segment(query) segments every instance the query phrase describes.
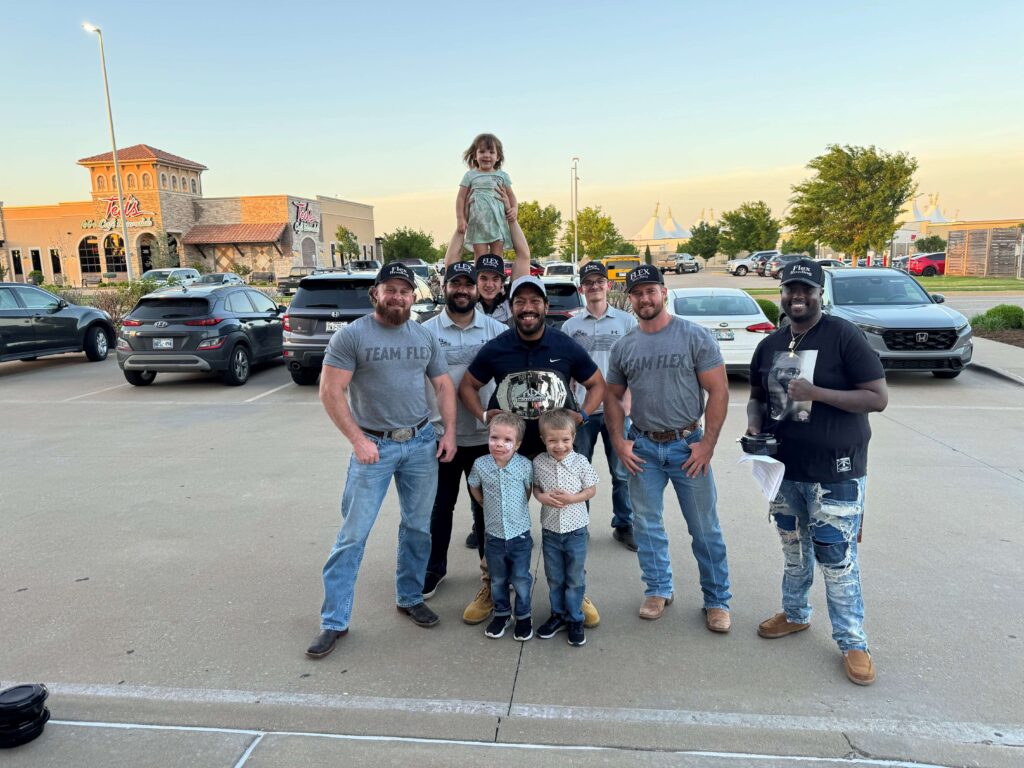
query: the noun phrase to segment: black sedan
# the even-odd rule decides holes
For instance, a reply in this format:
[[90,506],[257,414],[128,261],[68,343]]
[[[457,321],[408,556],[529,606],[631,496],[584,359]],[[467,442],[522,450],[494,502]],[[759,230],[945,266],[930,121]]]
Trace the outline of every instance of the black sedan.
[[110,346],[114,343],[115,333],[110,317],[106,312],[92,307],[76,305],[39,288],[18,283],[0,283],[0,362],[19,360],[29,361],[44,356],[84,351],[89,361],[101,361],[106,359]]

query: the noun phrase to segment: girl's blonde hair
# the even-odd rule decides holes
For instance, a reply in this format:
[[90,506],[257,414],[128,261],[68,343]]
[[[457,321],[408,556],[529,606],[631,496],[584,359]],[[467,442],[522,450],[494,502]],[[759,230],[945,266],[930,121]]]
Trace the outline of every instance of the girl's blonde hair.
[[503,148],[501,141],[494,135],[489,133],[484,133],[477,136],[473,141],[469,148],[464,152],[463,157],[464,161],[472,168],[477,168],[476,153],[479,148],[493,149],[497,154],[497,160],[495,164],[495,169],[500,169],[504,160]]

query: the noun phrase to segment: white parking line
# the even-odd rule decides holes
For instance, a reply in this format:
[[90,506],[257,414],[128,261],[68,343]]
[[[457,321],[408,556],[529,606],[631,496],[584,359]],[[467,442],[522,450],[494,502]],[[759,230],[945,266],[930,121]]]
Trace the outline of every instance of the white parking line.
[[262,393],[258,395],[248,399],[243,402],[250,403],[258,400],[264,397],[273,393],[281,390],[287,387],[294,386],[292,382],[289,382],[282,385]]
[[70,402],[115,389],[130,386],[126,381],[117,385],[110,386],[108,387],[90,392],[80,394],[60,401],[61,402]]

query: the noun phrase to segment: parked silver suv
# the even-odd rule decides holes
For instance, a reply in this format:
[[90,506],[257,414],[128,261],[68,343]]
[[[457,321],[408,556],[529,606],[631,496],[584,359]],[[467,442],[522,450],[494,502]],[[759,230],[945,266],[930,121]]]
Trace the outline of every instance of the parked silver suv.
[[[376,272],[333,272],[307,276],[299,282],[295,295],[284,316],[283,353],[294,382],[300,385],[311,385],[316,383],[322,367],[326,348],[333,334],[349,323],[373,311],[369,290],[373,286]],[[439,308],[427,283],[416,277],[416,300],[412,308],[413,319],[422,322],[438,312]]]

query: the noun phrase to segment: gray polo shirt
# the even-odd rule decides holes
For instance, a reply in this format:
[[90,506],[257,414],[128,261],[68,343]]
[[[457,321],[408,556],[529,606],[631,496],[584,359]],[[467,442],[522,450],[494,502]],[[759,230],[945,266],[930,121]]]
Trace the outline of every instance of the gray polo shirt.
[[682,428],[700,418],[704,411],[704,394],[696,375],[708,371],[724,364],[717,342],[709,330],[693,322],[674,316],[666,327],[655,333],[644,332],[637,326],[612,348],[607,376],[608,384],[628,386],[632,402],[630,418],[641,431],[665,431]]
[[[608,305],[605,314],[599,317],[592,314],[586,308],[563,324],[561,330],[582,346],[598,366],[603,376],[607,377],[611,348],[630,331],[637,326],[637,321],[632,314]],[[577,403],[583,404],[587,391],[581,384],[575,383]],[[594,412],[603,413],[603,403]]]
[[436,336],[416,322],[410,320],[397,327],[381,324],[371,313],[342,328],[333,335],[326,351],[324,364],[354,373],[348,389],[351,410],[358,425],[364,428],[385,431],[417,425],[430,415],[423,384],[424,376],[432,379],[447,372],[447,364]]
[[[470,324],[465,328],[461,328],[453,322],[446,310],[422,324],[424,328],[437,336],[448,365],[448,370],[457,391],[465,370],[485,343],[508,330],[508,326],[483,313],[477,306]],[[463,446],[485,445],[488,441],[488,429],[470,413],[458,399],[457,408],[456,444]],[[427,400],[431,406],[431,418],[439,435],[444,433],[432,386],[427,382]],[[489,382],[479,392],[481,406],[485,408],[495,388],[494,382]]]

